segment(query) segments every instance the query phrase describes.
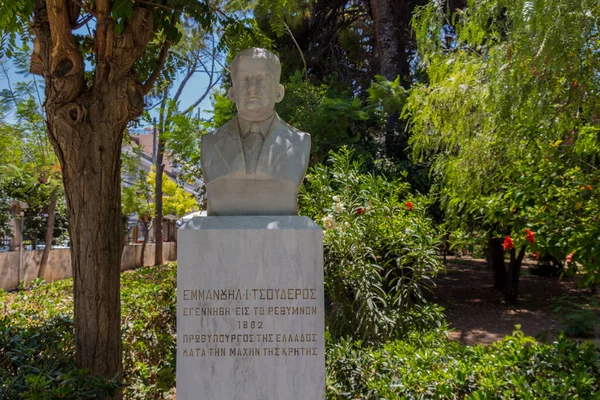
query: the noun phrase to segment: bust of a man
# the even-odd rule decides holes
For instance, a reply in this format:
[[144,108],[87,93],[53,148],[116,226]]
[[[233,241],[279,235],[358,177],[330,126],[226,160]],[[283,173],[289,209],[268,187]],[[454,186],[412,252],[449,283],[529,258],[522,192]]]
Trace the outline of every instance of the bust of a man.
[[228,97],[236,104],[238,115],[214,131],[203,136],[201,148],[201,166],[208,199],[208,215],[297,215],[297,192],[307,169],[310,151],[310,135],[295,128],[280,119],[274,108],[284,98],[284,87],[279,83],[281,68],[278,57],[264,49],[252,48],[238,53],[231,63],[231,76],[233,85],[228,92]]

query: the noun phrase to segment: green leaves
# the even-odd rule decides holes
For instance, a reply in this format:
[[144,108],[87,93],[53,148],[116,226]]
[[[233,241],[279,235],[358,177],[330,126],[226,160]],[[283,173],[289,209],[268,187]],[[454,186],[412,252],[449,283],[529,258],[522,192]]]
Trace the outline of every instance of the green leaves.
[[522,241],[522,231],[527,227],[537,233],[538,249],[562,259],[573,250],[586,248],[585,255],[577,261],[597,277],[599,253],[591,238],[596,236],[599,214],[597,190],[584,191],[586,198],[578,195],[578,186],[595,186],[600,179],[599,166],[600,144],[598,111],[600,79],[600,67],[595,60],[600,49],[598,34],[600,7],[596,1],[585,1],[577,5],[565,0],[542,0],[522,1],[487,0],[469,2],[469,6],[461,11],[447,13],[436,1],[418,10],[413,22],[419,44],[419,60],[429,79],[429,84],[412,86],[403,114],[410,119],[412,130],[410,142],[415,159],[432,163],[431,173],[436,180],[446,213],[446,222],[451,228],[483,232],[490,236],[509,235]]
[[0,398],[5,399],[29,398],[34,399],[69,399],[74,400],[108,398],[118,388],[124,386],[125,397],[132,399],[163,398],[175,385],[175,359],[176,351],[175,330],[176,308],[176,267],[172,264],[166,266],[141,268],[131,273],[122,275],[121,306],[124,363],[126,383],[91,377],[88,371],[77,370],[75,366],[72,286],[73,282],[69,279],[49,284],[37,284],[29,290],[10,294],[0,290],[0,384]]
[[431,279],[441,267],[436,255],[439,239],[430,221],[425,215],[427,201],[423,196],[413,197],[409,195],[410,186],[402,179],[393,180],[369,171],[373,167],[363,158],[355,157],[353,151],[343,147],[339,152],[330,152],[330,163],[318,164],[310,168],[299,198],[301,214],[309,216],[324,226],[325,268],[325,291],[331,303],[327,321],[328,328],[334,337],[349,335],[371,341],[378,341],[407,334],[408,330],[434,326],[440,323],[440,311],[438,307],[428,305],[422,293],[434,284]]
[[11,57],[18,48],[17,41],[18,34],[28,33],[30,16],[32,16],[35,4],[35,0],[12,0],[10,1],[4,1],[0,2],[0,59],[6,56]]
[[405,339],[371,347],[357,341],[343,340],[339,342],[327,341],[327,364],[328,368],[327,399],[353,398],[394,399],[488,399],[595,398],[599,395],[597,384],[600,372],[598,354],[592,342],[581,345],[560,336],[551,344],[540,344],[530,337],[525,337],[518,327],[516,331],[498,343],[485,347],[480,345],[472,347],[449,341],[443,332],[412,333]]

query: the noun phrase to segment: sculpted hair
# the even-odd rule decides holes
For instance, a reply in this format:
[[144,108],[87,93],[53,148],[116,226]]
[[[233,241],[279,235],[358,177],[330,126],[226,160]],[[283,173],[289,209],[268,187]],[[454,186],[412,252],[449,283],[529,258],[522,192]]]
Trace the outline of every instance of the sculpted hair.
[[239,61],[243,58],[258,59],[264,59],[270,64],[273,69],[274,75],[277,83],[280,79],[281,70],[281,66],[279,58],[274,54],[265,49],[252,47],[252,48],[246,49],[238,53],[234,58],[231,63],[231,73],[233,77],[237,72],[238,65]]

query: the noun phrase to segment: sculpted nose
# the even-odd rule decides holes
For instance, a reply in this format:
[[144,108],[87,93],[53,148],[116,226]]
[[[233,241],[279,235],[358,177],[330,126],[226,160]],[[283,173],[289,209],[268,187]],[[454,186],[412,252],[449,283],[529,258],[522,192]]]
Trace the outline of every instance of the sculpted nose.
[[249,81],[248,86],[248,94],[250,95],[254,95],[258,93],[259,89],[257,84],[257,80],[255,78],[251,78]]

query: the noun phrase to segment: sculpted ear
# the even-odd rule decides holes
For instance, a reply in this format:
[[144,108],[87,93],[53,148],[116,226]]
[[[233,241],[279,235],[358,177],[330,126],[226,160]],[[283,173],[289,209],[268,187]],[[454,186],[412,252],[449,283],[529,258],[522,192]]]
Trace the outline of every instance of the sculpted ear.
[[276,103],[279,103],[284,97],[285,93],[285,89],[283,85],[279,83],[277,93]]
[[234,86],[230,87],[227,93],[227,97],[234,103],[235,103],[235,97]]

